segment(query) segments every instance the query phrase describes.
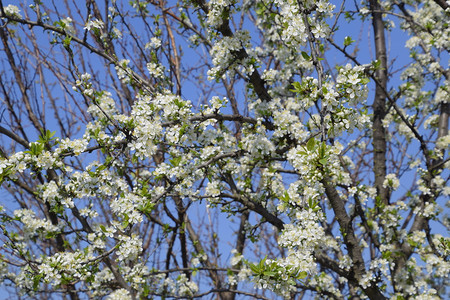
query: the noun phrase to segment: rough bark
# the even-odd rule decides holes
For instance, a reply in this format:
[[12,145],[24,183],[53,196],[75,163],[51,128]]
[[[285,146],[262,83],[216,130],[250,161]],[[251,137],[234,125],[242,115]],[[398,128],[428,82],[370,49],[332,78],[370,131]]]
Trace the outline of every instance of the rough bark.
[[372,122],[373,134],[372,144],[373,148],[373,169],[375,180],[375,187],[377,190],[377,203],[385,205],[389,203],[389,193],[387,188],[383,187],[383,183],[386,175],[386,150],[387,152],[386,133],[382,122],[386,115],[386,95],[385,93],[388,79],[387,68],[387,58],[384,23],[382,17],[381,8],[377,0],[370,0],[369,5],[372,12],[372,21],[375,43],[376,58],[380,65],[376,72],[376,77],[378,81],[376,85],[375,92],[374,101],[372,105],[373,111],[373,118]]

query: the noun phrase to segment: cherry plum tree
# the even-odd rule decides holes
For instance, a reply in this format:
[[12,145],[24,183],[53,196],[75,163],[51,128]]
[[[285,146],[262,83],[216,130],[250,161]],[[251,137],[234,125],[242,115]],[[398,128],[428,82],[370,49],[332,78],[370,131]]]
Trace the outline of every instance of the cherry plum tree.
[[0,136],[1,223],[0,274],[2,290],[22,299],[277,299],[444,299],[447,295],[450,250],[448,209],[450,77],[448,65],[450,43],[449,0],[375,0],[331,2],[324,0],[197,0],[170,1],[166,0],[0,1],[0,6],[0,89],[1,107]]

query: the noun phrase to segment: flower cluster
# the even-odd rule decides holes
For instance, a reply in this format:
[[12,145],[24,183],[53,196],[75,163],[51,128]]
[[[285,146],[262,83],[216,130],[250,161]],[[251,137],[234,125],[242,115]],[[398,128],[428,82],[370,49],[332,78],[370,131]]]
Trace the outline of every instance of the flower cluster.
[[105,25],[103,21],[98,19],[93,19],[89,18],[89,20],[86,24],[84,28],[85,30],[89,31],[93,29],[103,29]]
[[220,80],[228,70],[232,70],[242,64],[247,74],[252,74],[256,63],[256,58],[247,57],[245,58],[239,58],[243,55],[238,51],[250,46],[250,34],[247,30],[236,31],[232,37],[226,36],[224,37],[214,44],[210,51],[213,63],[215,67],[208,71],[208,80]]
[[110,92],[99,92],[94,99],[94,103],[89,106],[87,111],[91,114],[91,116],[97,119],[104,119],[117,114],[118,112],[116,107],[115,102]]
[[22,234],[25,239],[33,238],[37,235],[44,237],[50,236],[59,232],[60,228],[52,224],[49,220],[43,219],[39,219],[32,210],[26,209],[14,210],[14,217],[18,219],[24,225]]
[[115,290],[110,294],[108,296],[106,299],[111,300],[129,300],[133,299],[128,290],[121,288],[123,289],[119,289]]
[[127,59],[123,59],[115,66],[116,74],[117,72],[117,77],[125,84],[130,83],[131,81],[131,68],[128,66],[130,62],[131,61]]
[[359,102],[367,99],[368,89],[366,85],[369,81],[367,77],[364,72],[367,66],[356,66],[352,67],[349,63],[346,66],[339,69],[339,73],[336,82],[336,87],[342,100],[348,101],[351,106],[356,106]]
[[196,283],[192,281],[189,281],[185,274],[183,273],[178,276],[175,282],[172,278],[168,277],[164,282],[163,286],[168,289],[169,295],[174,295],[182,297],[190,297],[194,295],[198,290],[198,287]]
[[51,256],[46,257],[40,265],[39,270],[40,275],[42,275],[45,282],[53,285],[54,286],[58,286],[63,283],[73,280],[86,280],[92,274],[90,269],[91,265],[88,260],[93,258],[88,256],[83,252],[78,250],[73,252],[59,252]]
[[212,0],[208,2],[209,11],[208,12],[207,21],[208,25],[212,27],[212,28],[216,28],[220,26],[226,19],[224,21],[223,14],[224,16],[224,11],[230,9],[232,5],[236,3],[236,1],[234,0]]
[[163,78],[164,76],[164,68],[163,66],[153,62],[147,64],[147,69],[150,75],[154,77],[155,78]]
[[255,265],[251,265],[252,271],[260,275],[254,278],[259,288],[269,288],[283,295],[288,295],[294,288],[296,279],[302,279],[308,275],[315,275],[317,272],[316,263],[312,253],[324,243],[325,233],[323,227],[318,223],[323,217],[321,212],[310,209],[305,209],[296,212],[293,223],[286,225],[278,241],[279,245],[288,249],[288,253],[287,257],[274,260],[268,260],[258,266],[264,270],[261,273]]
[[22,18],[21,13],[20,15],[20,10],[17,6],[10,4],[5,7],[4,6],[4,11],[7,16],[12,16],[16,18]]
[[117,255],[117,261],[121,262],[122,261],[134,261],[141,254],[142,250],[142,239],[138,236],[133,234],[132,236],[120,235],[117,236],[117,239],[120,241],[118,249],[116,253]]
[[131,224],[135,224],[139,223],[143,221],[142,213],[138,209],[145,205],[146,200],[140,196],[130,193],[128,193],[123,196],[120,196],[111,201],[110,205],[112,212],[123,220],[126,220],[126,225]]
[[391,189],[395,190],[399,187],[400,183],[399,180],[395,174],[388,174],[387,176],[386,174],[385,180],[383,183],[383,187],[387,188],[391,188]]
[[160,39],[156,37],[152,37],[150,40],[150,42],[145,45],[145,48],[148,49],[156,49],[160,48],[162,44]]

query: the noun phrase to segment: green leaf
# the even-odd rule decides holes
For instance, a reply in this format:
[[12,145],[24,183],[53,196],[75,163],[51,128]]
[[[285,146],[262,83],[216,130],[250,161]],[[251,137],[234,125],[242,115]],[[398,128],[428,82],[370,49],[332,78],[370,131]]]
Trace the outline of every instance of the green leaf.
[[284,202],[288,202],[290,199],[290,197],[287,191],[285,191],[283,195],[280,199],[281,200]]
[[0,173],[0,184],[3,183],[3,182],[5,179],[6,178],[14,172],[12,170],[13,166],[9,166],[5,168],[4,168],[2,173]]
[[353,14],[347,11],[346,13],[345,11],[345,19],[350,22],[351,21],[355,20],[354,19]]
[[290,85],[292,85],[293,89],[290,89],[290,91],[295,92],[301,92],[301,84],[298,82],[294,82]]
[[300,280],[305,278],[307,277],[307,273],[306,271],[302,271],[298,273],[296,277],[296,278]]
[[267,259],[267,255],[260,261],[259,265],[259,269],[261,270],[264,269],[265,263],[265,262]]
[[262,273],[266,276],[271,276],[271,277],[276,275],[278,273],[271,271],[266,271]]
[[326,145],[323,141],[321,145],[320,144],[319,153],[319,157],[322,158],[326,158],[325,152],[326,148]]
[[362,78],[361,79],[361,84],[368,84],[370,81],[370,79],[366,77]]
[[311,61],[311,57],[304,51],[302,51],[301,54],[304,59],[309,61],[310,59]]
[[312,152],[314,149],[316,144],[316,140],[314,138],[310,138],[307,143],[306,147],[309,152]]
[[258,274],[260,273],[259,269],[255,264],[251,263],[249,263],[249,266],[253,273]]
[[347,35],[344,39],[344,45],[345,47],[350,45],[356,41],[352,40],[352,38],[348,36]]
[[379,69],[381,65],[381,61],[380,60],[376,60],[372,62],[372,67],[373,65],[374,69]]
[[63,41],[63,46],[66,48],[70,47],[70,44],[72,40],[72,37],[68,36],[66,36],[66,37]]
[[186,105],[186,103],[182,101],[181,101],[177,98],[174,99],[174,104],[179,108],[181,109],[182,108]]
[[39,142],[34,142],[30,144],[30,149],[29,151],[25,151],[25,153],[28,153],[34,156],[38,156],[44,149],[44,144],[42,144]]
[[170,158],[170,163],[175,167],[179,166],[180,163],[182,159],[181,155],[180,157],[175,157],[171,159]]
[[43,275],[39,274],[33,276],[33,290],[36,291],[37,291],[37,290],[39,286],[40,281]]
[[384,251],[382,254],[382,258],[386,259],[390,259],[392,255],[392,252],[390,251]]
[[324,53],[325,48],[323,43],[322,42],[319,46],[319,51],[322,53]]

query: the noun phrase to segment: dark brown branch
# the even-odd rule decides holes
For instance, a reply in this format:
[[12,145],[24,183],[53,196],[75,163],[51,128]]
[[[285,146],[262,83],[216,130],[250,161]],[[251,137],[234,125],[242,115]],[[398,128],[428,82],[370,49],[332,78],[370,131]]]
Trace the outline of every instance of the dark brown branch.
[[[349,255],[353,262],[352,269],[352,274],[358,282],[362,278],[366,271],[361,247],[355,233],[352,220],[347,213],[345,208],[345,204],[343,200],[339,195],[330,177],[325,176],[321,182],[325,188],[325,192],[335,214],[335,216],[339,224]],[[386,299],[376,285],[373,284],[365,288],[361,287],[370,299],[377,300]]]
[[373,110],[373,138],[372,142],[373,148],[373,160],[374,164],[373,169],[375,180],[374,184],[377,191],[377,197],[379,200],[379,204],[387,205],[389,202],[389,191],[386,187],[382,186],[386,176],[386,150],[387,146],[385,129],[383,125],[383,120],[386,115],[386,93],[388,76],[387,73],[387,60],[386,45],[384,31],[384,24],[381,12],[373,12],[380,10],[380,3],[376,0],[370,0],[369,2],[372,13],[372,20],[375,42],[376,58],[380,63],[375,76],[379,82],[376,86],[374,101],[372,106]]
[[442,9],[446,10],[449,6],[449,4],[444,0],[434,0],[434,3],[435,1],[437,5],[438,4]]
[[27,149],[29,148],[29,142],[28,142],[13,132],[12,132],[1,126],[0,127],[0,133],[5,135],[9,137],[15,141],[20,144]]
[[[269,94],[265,85],[265,81],[261,77],[258,71],[255,69],[249,77],[248,82],[252,84],[254,90],[258,96],[262,101],[270,101],[273,99]],[[232,37],[233,33],[230,27],[228,18],[224,18],[222,23],[217,29],[223,36]],[[239,60],[242,60],[249,57],[249,56],[245,48],[240,48],[242,49],[233,52],[234,57]],[[208,7],[204,0],[197,0],[193,2],[200,6],[205,13],[208,14]]]

